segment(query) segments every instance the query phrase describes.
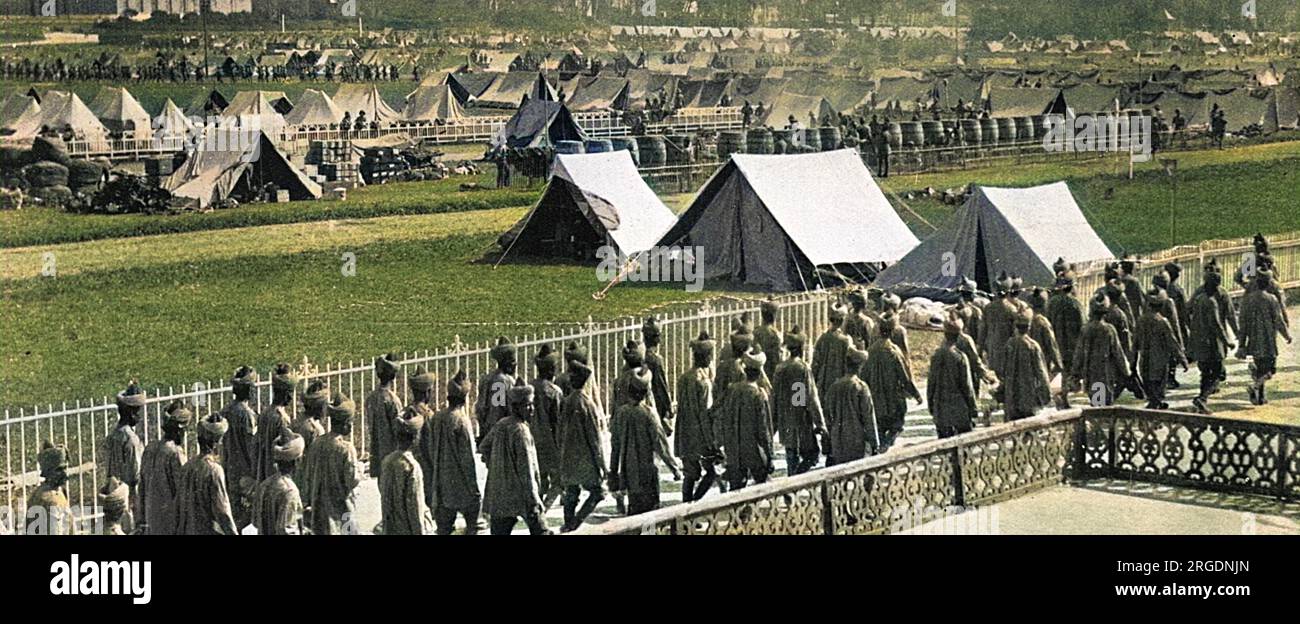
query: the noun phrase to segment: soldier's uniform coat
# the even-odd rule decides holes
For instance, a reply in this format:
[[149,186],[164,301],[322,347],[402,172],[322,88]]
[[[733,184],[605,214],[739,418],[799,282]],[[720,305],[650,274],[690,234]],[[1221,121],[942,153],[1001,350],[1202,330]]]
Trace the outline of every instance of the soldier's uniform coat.
[[252,523],[260,535],[301,535],[303,507],[300,491],[293,478],[287,475],[276,475],[259,483],[253,497],[252,514]]
[[913,381],[909,364],[903,351],[890,340],[876,340],[868,350],[868,358],[862,369],[860,377],[865,381],[870,389],[878,429],[882,431],[889,430],[901,433],[907,410],[907,397],[919,397],[919,392]]
[[27,535],[71,535],[76,534],[75,520],[72,514],[65,487],[52,487],[47,483],[43,483],[32,492],[27,502],[25,517],[25,529]]
[[[782,443],[785,447],[798,450],[801,456],[814,457],[821,451],[815,430],[825,428],[824,418],[820,396],[811,368],[802,358],[790,358],[777,367],[773,383],[773,394],[774,416]],[[802,405],[796,405],[795,397],[802,394]]]
[[141,469],[144,446],[133,427],[119,425],[104,439],[104,455],[107,475],[118,479],[128,486],[131,509],[123,518],[124,524],[129,528],[137,521],[143,521],[143,517],[137,520],[132,517],[132,513],[138,514],[140,506],[138,485]]
[[611,458],[610,462],[611,490],[626,491],[630,494],[653,494],[657,496],[659,492],[659,474],[654,461],[657,455],[667,466],[676,465],[669,448],[669,444],[658,417],[645,403],[621,405],[613,421],[620,423],[611,441]]
[[[977,396],[971,382],[973,377],[968,357],[958,345],[944,342],[931,356],[928,375],[926,403],[941,437],[945,432],[955,434],[971,431],[977,411],[976,402]],[[970,338],[964,334],[959,337]]]
[[[290,406],[282,406],[271,404],[260,415],[257,423],[255,443],[256,479],[259,483],[269,477],[278,474],[273,455],[275,441],[283,434],[292,430],[292,422],[289,412]],[[234,482],[234,486],[238,487],[238,482]]]
[[[239,484],[244,477],[257,479],[259,474],[258,468],[259,460],[257,441],[258,416],[247,401],[236,401],[226,405],[220,413],[228,424],[228,430],[221,444],[221,460],[229,483]],[[232,512],[238,525],[244,526],[251,521],[250,510],[243,503],[242,498],[237,496],[232,501]]]
[[1103,320],[1098,319],[1087,322],[1081,331],[1075,350],[1071,372],[1074,377],[1083,379],[1085,392],[1091,395],[1094,391],[1094,385],[1100,383],[1105,386],[1108,400],[1113,400],[1118,394],[1119,387],[1131,374],[1127,357],[1114,326]]
[[182,535],[237,535],[238,531],[232,515],[225,474],[218,457],[212,454],[202,454],[189,460],[181,470],[178,479],[177,514],[176,533]]
[[1074,353],[1085,319],[1083,308],[1079,301],[1071,294],[1063,291],[1057,291],[1051,297],[1048,304],[1046,314],[1047,318],[1050,322],[1059,349],[1061,364],[1067,368],[1071,366],[1074,360]]
[[356,530],[352,515],[355,510],[356,495],[355,490],[361,479],[360,467],[355,449],[348,437],[335,432],[331,432],[319,438],[308,448],[304,460],[309,466],[307,470],[310,480],[310,487],[304,499],[310,508],[310,527],[313,533],[318,535],[339,534]]
[[820,396],[825,400],[832,385],[841,378],[849,371],[848,353],[854,342],[842,331],[835,328],[824,333],[815,344],[811,366]]
[[478,388],[478,399],[475,405],[475,411],[477,419],[476,437],[486,436],[496,421],[506,416],[509,412],[507,395],[510,388],[515,386],[515,376],[503,373],[497,369],[481,378]]
[[726,457],[726,470],[730,473],[755,475],[756,479],[770,474],[773,466],[772,423],[770,395],[755,382],[741,381],[731,384],[716,420],[717,438],[724,448]]
[[846,374],[832,384],[824,398],[824,406],[830,443],[827,465],[848,462],[865,457],[880,446],[879,430],[876,421],[873,400],[869,386],[855,374]]
[[535,408],[534,417],[529,424],[535,443],[540,473],[551,476],[551,483],[558,483],[560,466],[559,448],[560,444],[560,412],[563,395],[559,387],[548,379],[536,378],[531,383],[535,392]]
[[507,415],[496,422],[480,443],[479,451],[488,467],[488,472],[483,502],[483,511],[493,518],[519,517],[541,512],[542,506],[539,490],[539,473],[534,442],[528,423],[512,415]]
[[384,459],[379,484],[383,532],[387,535],[430,535],[434,533],[433,518],[427,505],[424,489],[425,477],[418,461],[410,450],[394,450]]
[[600,436],[600,429],[603,416],[596,404],[585,392],[570,391],[563,400],[561,410],[560,433],[561,483],[565,486],[577,485],[586,488],[602,487],[607,475],[607,462]]
[[783,334],[774,324],[761,324],[753,330],[754,343],[766,356],[764,367],[764,375],[771,380],[775,375],[775,371],[781,360],[781,349],[783,341]]
[[1041,347],[1029,336],[1019,334],[1009,340],[1005,348],[1004,375],[1002,375],[1004,403],[1008,417],[1025,416],[1050,403],[1050,382]]
[[1146,382],[1163,386],[1167,381],[1169,374],[1169,363],[1171,359],[1186,364],[1186,360],[1176,332],[1164,315],[1153,313],[1149,308],[1138,321],[1135,336],[1135,352],[1137,356],[1136,364],[1140,377]]
[[439,411],[426,421],[421,433],[419,448],[421,465],[425,479],[425,494],[428,507],[432,510],[440,507],[454,510],[473,509],[480,505],[481,493],[477,477],[477,463],[474,457],[475,450],[473,424],[468,405],[462,405],[455,408],[447,408]]
[[403,402],[394,390],[380,386],[366,396],[364,404],[365,415],[368,420],[369,432],[369,474],[377,478],[381,476],[383,459],[396,448],[395,435],[393,429],[395,421],[404,408]]
[[146,524],[146,535],[176,535],[177,507],[180,473],[187,460],[185,449],[169,440],[164,439],[152,442],[145,449],[143,455],[140,486],[143,520]]
[[986,363],[1000,378],[1003,376],[1007,341],[1015,334],[1014,323],[1017,306],[1007,297],[992,300],[984,310],[983,334],[979,340],[980,346],[987,357]]

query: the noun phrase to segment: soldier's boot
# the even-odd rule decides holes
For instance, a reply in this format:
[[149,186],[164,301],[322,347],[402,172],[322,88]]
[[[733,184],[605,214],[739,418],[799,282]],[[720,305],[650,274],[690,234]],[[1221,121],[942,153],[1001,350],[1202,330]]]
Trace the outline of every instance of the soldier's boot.
[[624,492],[615,492],[613,495],[615,499],[617,513],[621,515],[626,515],[627,512],[626,499]]
[[1253,382],[1247,386],[1248,400],[1253,405],[1259,405],[1259,396],[1258,387],[1255,382]]
[[691,503],[694,499],[694,488],[698,481],[697,479],[690,477],[685,477],[682,482],[682,503]]
[[1198,413],[1208,415],[1212,414],[1207,405],[1205,397],[1197,396],[1199,397],[1194,398],[1192,402],[1193,409]]
[[716,475],[711,472],[706,472],[696,486],[692,494],[692,500],[695,501],[702,499],[703,497],[709,490],[717,479]]
[[1264,382],[1261,382],[1258,390],[1259,404],[1262,405],[1269,403],[1266,396],[1266,390]]
[[1055,407],[1059,410],[1068,410],[1070,406],[1067,394],[1063,389],[1062,391],[1054,396],[1055,400]]
[[562,503],[564,524],[562,530],[564,532],[572,531],[575,526],[574,520],[576,515],[577,505],[577,498],[569,499],[567,496]]
[[572,525],[574,529],[578,528],[594,511],[599,503],[603,500],[604,496],[597,492],[589,492],[588,496],[576,513]]

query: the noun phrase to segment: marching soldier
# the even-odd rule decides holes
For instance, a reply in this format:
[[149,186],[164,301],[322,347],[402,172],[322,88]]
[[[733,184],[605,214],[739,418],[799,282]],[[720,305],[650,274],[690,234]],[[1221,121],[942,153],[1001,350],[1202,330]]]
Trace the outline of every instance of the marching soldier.
[[684,477],[682,488],[683,503],[701,499],[717,478],[714,462],[718,448],[714,441],[712,372],[715,343],[704,331],[698,338],[690,343],[692,366],[679,377],[677,384],[677,429],[674,439],[674,451],[682,466]]
[[352,400],[335,391],[327,408],[331,424],[330,432],[317,439],[307,450],[305,460],[308,465],[305,470],[310,477],[310,489],[305,495],[309,518],[309,527],[314,535],[357,534],[354,516],[356,496],[355,491],[361,480],[361,472],[355,448],[350,440],[356,408]]
[[963,332],[975,341],[981,334],[984,316],[982,309],[974,303],[974,299],[976,291],[976,285],[973,280],[963,277],[962,284],[958,290],[960,298],[956,305],[955,310],[963,322]]
[[761,351],[751,350],[741,358],[745,376],[743,380],[734,382],[727,390],[715,425],[725,454],[726,467],[725,476],[732,490],[743,488],[748,482],[763,483],[773,471],[772,422],[770,391],[760,386],[766,357]]
[[773,379],[777,367],[781,361],[782,333],[777,325],[780,309],[776,302],[770,300],[766,300],[761,303],[760,315],[762,323],[753,330],[754,341],[767,357],[764,373],[769,380]]
[[457,513],[462,514],[466,524],[466,535],[476,534],[480,529],[481,493],[477,477],[477,463],[474,457],[474,424],[466,402],[473,393],[472,385],[462,370],[447,385],[447,407],[437,412],[425,425],[420,445],[420,451],[426,479],[425,493],[436,524],[438,535],[449,535],[453,532]]
[[610,472],[611,490],[626,491],[628,496],[627,513],[633,515],[653,510],[659,506],[659,476],[654,460],[657,455],[672,472],[675,479],[680,480],[681,472],[669,449],[669,445],[658,416],[645,401],[651,390],[652,376],[649,370],[642,368],[636,371],[626,389],[628,401],[619,406],[618,411],[611,421],[612,430]]
[[941,439],[972,431],[973,421],[977,413],[977,395],[971,382],[977,377],[972,373],[967,355],[959,345],[959,338],[970,338],[963,333],[963,322],[960,315],[953,314],[944,323],[944,343],[932,354],[927,379],[927,392],[926,403],[934,421],[938,437]]
[[848,353],[845,373],[829,389],[824,398],[829,444],[826,463],[827,467],[856,460],[874,454],[880,446],[880,438],[870,388],[860,375],[864,365],[869,359],[866,351],[851,348]]
[[141,502],[141,515],[147,535],[176,535],[177,505],[179,475],[187,460],[184,442],[185,432],[192,416],[190,410],[177,400],[167,406],[162,423],[162,438],[147,445],[143,454],[140,486]]
[[1083,380],[1085,392],[1089,394],[1091,406],[1096,407],[1113,405],[1123,385],[1130,375],[1128,360],[1115,327],[1104,319],[1112,310],[1108,297],[1103,293],[1098,293],[1089,303],[1089,321],[1082,328],[1075,348],[1071,373],[1074,380]]
[[[229,428],[221,446],[222,464],[230,483],[240,484],[245,478],[256,479],[258,472],[259,458],[256,445],[258,426],[258,415],[252,406],[251,397],[259,378],[256,372],[248,366],[241,366],[234,373],[230,381],[234,400],[221,410],[222,417],[228,424]],[[231,502],[233,515],[237,526],[247,526],[251,521],[251,510],[242,497],[236,496]]]
[[911,397],[919,403],[922,399],[913,381],[909,363],[905,354],[891,338],[895,333],[897,321],[893,312],[886,312],[881,318],[878,328],[878,335],[867,351],[868,356],[859,377],[870,387],[877,423],[879,439],[878,452],[882,453],[888,450],[903,431],[907,409],[907,398]]
[[185,535],[239,535],[232,515],[224,469],[220,463],[217,448],[228,429],[228,424],[218,413],[198,422],[198,438],[199,454],[187,462],[178,475],[177,518],[176,534]]
[[292,430],[291,408],[298,379],[287,363],[281,363],[276,365],[271,381],[272,393],[272,403],[260,414],[256,430],[256,480],[259,482],[277,474],[273,458],[274,442],[284,433]]
[[[561,481],[565,489],[562,500],[565,519],[563,532],[573,531],[581,525],[603,498],[604,485],[608,471],[603,446],[600,439],[600,428],[604,418],[599,407],[585,391],[593,370],[584,362],[575,359],[568,368],[570,388],[562,403],[560,441]],[[586,490],[589,494],[580,509],[578,503],[582,490]]]
[[110,476],[103,488],[99,489],[96,496],[99,508],[102,509],[104,525],[101,533],[106,536],[123,536],[127,534],[123,527],[123,523],[127,514],[130,496],[130,488],[115,476]]
[[849,368],[849,353],[854,347],[854,341],[842,330],[845,323],[845,309],[836,305],[830,308],[828,315],[830,326],[815,343],[811,368],[814,376],[820,397],[825,401],[832,385],[846,374]]
[[785,344],[789,357],[777,367],[773,381],[773,404],[787,463],[787,474],[791,476],[809,471],[818,463],[820,452],[818,436],[824,434],[825,426],[820,397],[811,367],[804,360],[805,339],[796,324],[785,336]]
[[399,371],[396,355],[388,354],[375,359],[374,367],[378,385],[366,398],[364,404],[365,414],[369,421],[369,449],[370,453],[369,474],[377,479],[381,476],[383,460],[395,447],[393,426],[403,409],[403,401],[395,389],[395,381]]
[[492,425],[483,437],[479,451],[488,467],[483,510],[489,515],[491,535],[509,535],[521,515],[532,535],[549,534],[541,519],[542,504],[538,486],[538,469],[535,447],[528,423],[533,417],[534,388],[520,380],[508,392],[509,411]]
[[860,288],[852,288],[847,294],[850,308],[843,323],[843,332],[852,339],[854,347],[864,351],[876,335],[874,319],[867,312],[867,299]]
[[480,440],[487,435],[493,424],[509,412],[507,395],[514,386],[517,363],[517,348],[504,337],[499,337],[489,353],[492,360],[497,363],[497,368],[483,377],[479,386],[479,395],[475,407],[478,425],[476,433]]
[[126,389],[117,395],[116,400],[119,420],[116,426],[104,441],[104,452],[106,471],[109,477],[114,477],[127,486],[129,493],[128,499],[134,502],[138,509],[125,511],[122,520],[124,530],[129,533],[134,527],[136,514],[142,516],[139,512],[138,488],[144,445],[140,440],[135,430],[141,413],[146,403],[145,393],[132,381]]
[[652,374],[651,402],[656,408],[666,435],[672,435],[674,417],[671,396],[667,381],[668,377],[663,359],[659,352],[659,348],[661,340],[661,332],[655,317],[647,317],[643,323],[642,334],[645,347],[644,365]]
[[25,516],[26,535],[71,535],[77,532],[75,519],[71,510],[66,488],[68,478],[67,471],[69,465],[67,449],[46,439],[37,456],[40,475],[43,480],[27,500]]
[[1139,370],[1139,376],[1144,382],[1148,409],[1168,409],[1168,404],[1164,401],[1168,380],[1168,364],[1171,359],[1180,362],[1185,371],[1188,364],[1177,334],[1164,313],[1173,306],[1165,291],[1155,286],[1147,293],[1147,309],[1138,321],[1135,333],[1135,350],[1137,357],[1135,364]]
[[1271,270],[1256,270],[1255,279],[1255,288],[1246,294],[1242,301],[1240,345],[1237,352],[1239,358],[1251,357],[1250,371],[1252,376],[1252,383],[1248,388],[1248,395],[1252,404],[1263,405],[1267,403],[1266,384],[1276,372],[1277,349],[1276,336],[1280,333],[1289,345],[1293,341],[1281,310],[1281,303],[1271,291],[1273,287]]
[[564,491],[560,483],[560,428],[561,406],[564,397],[559,387],[553,382],[561,355],[548,344],[543,344],[534,360],[537,374],[531,383],[535,391],[535,416],[530,425],[536,447],[541,481],[540,485],[545,511],[549,509]]
[[[383,461],[379,483],[381,503],[381,524],[384,535],[425,535],[434,533],[433,519],[427,506],[424,489],[425,475],[414,453],[415,446],[430,411],[425,403],[417,401],[405,408],[397,420],[394,429],[397,446]],[[427,386],[422,392],[430,391]]]
[[1193,407],[1198,413],[1209,414],[1208,398],[1219,391],[1219,383],[1223,379],[1224,359],[1235,346],[1226,331],[1226,325],[1220,315],[1219,300],[1221,296],[1221,275],[1216,271],[1208,270],[1204,273],[1203,286],[1196,291],[1188,308],[1188,338],[1186,344],[1186,355],[1188,359],[1196,362],[1200,375],[1199,392],[1192,402]]
[[1073,275],[1068,272],[1058,275],[1046,311],[1047,319],[1050,323],[1059,348],[1062,371],[1062,380],[1061,391],[1057,398],[1057,409],[1069,409],[1069,393],[1078,389],[1073,387],[1074,381],[1069,371],[1073,365],[1076,346],[1085,321],[1082,305],[1073,294],[1074,280]]
[[300,490],[293,477],[305,450],[306,439],[295,432],[288,432],[275,441],[273,452],[278,474],[259,483],[253,497],[252,514],[252,523],[259,535],[301,535],[303,531],[303,504]]
[[1019,311],[1015,319],[1016,336],[1009,339],[1005,348],[1004,374],[1000,375],[1003,383],[999,390],[1003,396],[1007,420],[1015,420],[1033,416],[1038,409],[1050,403],[1050,382],[1041,347],[1029,335],[1034,315],[1028,310]]

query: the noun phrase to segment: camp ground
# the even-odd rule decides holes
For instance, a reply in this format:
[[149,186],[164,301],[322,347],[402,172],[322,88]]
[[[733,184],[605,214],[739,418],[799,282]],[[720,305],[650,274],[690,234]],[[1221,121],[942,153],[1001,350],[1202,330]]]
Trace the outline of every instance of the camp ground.
[[813,154],[772,156],[735,154],[703,187],[673,227],[659,240],[661,246],[699,246],[704,254],[695,259],[706,279],[722,279],[749,286],[781,291],[809,290],[870,276],[882,264],[900,259],[919,242],[899,217],[854,149]]
[[1084,264],[1091,261],[1111,259],[1113,255],[1085,218],[1065,181],[1020,189],[975,186],[969,199],[944,226],[878,275],[873,285],[887,289],[930,289],[929,294],[940,288],[955,292],[965,278],[973,280],[982,291],[992,292],[994,280],[1003,272],[1019,275],[1030,285],[1051,286],[1055,278],[1054,264],[1059,258],[1068,263]]

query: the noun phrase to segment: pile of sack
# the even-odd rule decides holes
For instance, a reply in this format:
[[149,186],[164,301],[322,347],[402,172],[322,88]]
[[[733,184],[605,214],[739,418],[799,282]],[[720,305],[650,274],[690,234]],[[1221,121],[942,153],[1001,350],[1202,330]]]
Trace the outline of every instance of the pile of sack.
[[[75,160],[70,157],[62,140],[57,137],[36,137],[30,150],[6,147],[0,149],[0,185],[9,190],[8,197],[12,197],[15,191],[19,192],[33,204],[67,208],[86,202],[102,187],[109,164],[105,161]],[[13,201],[8,200],[2,203],[8,207],[22,206],[21,200],[15,206]]]

